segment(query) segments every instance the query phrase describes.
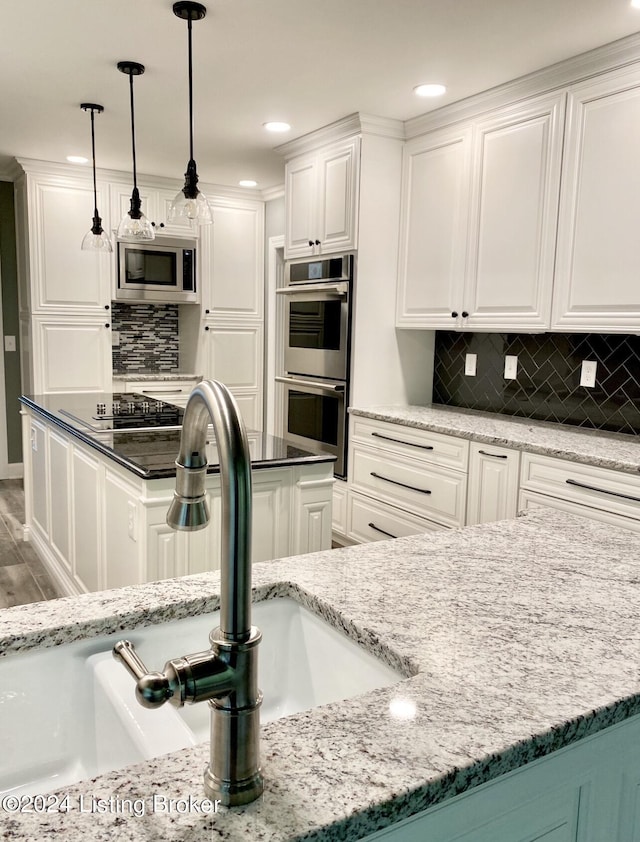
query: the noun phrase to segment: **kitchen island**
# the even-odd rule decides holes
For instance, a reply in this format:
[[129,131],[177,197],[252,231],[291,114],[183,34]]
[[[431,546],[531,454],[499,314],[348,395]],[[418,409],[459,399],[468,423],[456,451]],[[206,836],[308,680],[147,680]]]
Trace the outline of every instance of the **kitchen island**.
[[[212,528],[194,533],[175,533],[165,522],[167,508],[173,495],[183,409],[132,394],[84,393],[22,396],[25,494],[25,534],[65,595],[129,585],[214,569],[219,565],[220,476],[213,429],[207,447],[207,489],[212,517]],[[331,547],[331,507],[334,456],[309,453],[282,439],[249,429],[248,434],[253,476],[253,560],[262,561]]]
[[[272,722],[260,731],[265,790],[263,798],[246,807],[204,816],[196,810],[153,811],[153,795],[168,799],[202,798],[202,773],[209,747],[203,744],[66,788],[70,811],[41,814],[0,814],[4,838],[16,840],[51,838],[63,833],[66,840],[118,838],[132,840],[259,840],[267,842],[374,839],[493,842],[516,839],[609,842],[636,838],[640,828],[636,794],[640,780],[640,636],[637,619],[640,609],[640,537],[633,532],[542,507],[512,520],[323,552],[253,566],[254,600],[288,596],[300,602],[407,676],[392,686]],[[5,657],[213,610],[219,605],[219,576],[213,573],[0,611],[0,654]],[[141,817],[114,810],[88,815],[79,811],[80,795],[86,804],[95,799],[143,799],[147,810]]]

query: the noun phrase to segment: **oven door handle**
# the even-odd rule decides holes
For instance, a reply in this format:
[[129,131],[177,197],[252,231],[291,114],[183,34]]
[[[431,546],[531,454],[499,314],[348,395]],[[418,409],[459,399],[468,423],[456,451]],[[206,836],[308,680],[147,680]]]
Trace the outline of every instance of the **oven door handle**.
[[315,388],[323,391],[335,393],[341,393],[345,391],[345,383],[331,383],[315,381],[310,381],[282,376],[276,376],[274,381],[296,387],[307,388]]
[[325,283],[307,284],[276,289],[276,294],[302,297],[311,294],[324,293],[329,297],[336,297],[343,298],[347,296],[349,286],[348,282],[342,282],[338,283]]

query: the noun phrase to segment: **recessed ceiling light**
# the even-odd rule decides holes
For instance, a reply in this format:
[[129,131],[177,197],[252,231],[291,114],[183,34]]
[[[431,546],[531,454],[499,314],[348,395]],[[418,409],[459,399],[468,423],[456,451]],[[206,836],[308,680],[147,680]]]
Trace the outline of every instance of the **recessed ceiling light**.
[[446,91],[446,87],[441,84],[435,84],[432,83],[428,84],[423,84],[416,87],[414,89],[415,94],[422,97],[435,97],[443,95]]
[[239,186],[244,187],[256,187],[258,183],[254,180],[249,179],[239,180]]
[[288,123],[284,122],[274,121],[270,121],[263,124],[265,129],[271,132],[284,132],[288,131],[292,128]]
[[81,156],[69,155],[65,159],[71,163],[82,164],[88,163],[88,158]]

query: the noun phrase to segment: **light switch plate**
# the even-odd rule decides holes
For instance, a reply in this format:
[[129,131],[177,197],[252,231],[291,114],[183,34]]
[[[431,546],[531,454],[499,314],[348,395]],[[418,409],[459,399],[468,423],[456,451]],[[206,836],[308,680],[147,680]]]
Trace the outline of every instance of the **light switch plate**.
[[475,376],[476,374],[477,355],[472,353],[467,353],[465,357],[465,375],[470,376]]
[[584,360],[582,363],[581,372],[580,385],[589,388],[595,387],[597,365],[597,361]]
[[4,338],[4,348],[5,352],[16,352],[16,337],[13,335],[6,335]]
[[517,355],[505,355],[504,376],[505,379],[516,379],[517,375],[517,371],[518,359]]

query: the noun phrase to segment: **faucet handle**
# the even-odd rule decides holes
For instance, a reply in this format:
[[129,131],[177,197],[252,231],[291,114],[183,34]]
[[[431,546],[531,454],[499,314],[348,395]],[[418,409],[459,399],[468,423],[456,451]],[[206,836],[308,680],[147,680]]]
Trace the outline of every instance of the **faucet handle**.
[[140,703],[147,708],[157,708],[173,697],[176,687],[173,674],[170,678],[166,673],[156,672],[149,672],[147,668],[137,653],[133,644],[128,640],[121,640],[116,643],[113,649],[113,656],[121,661],[132,676],[136,681],[136,695]]

